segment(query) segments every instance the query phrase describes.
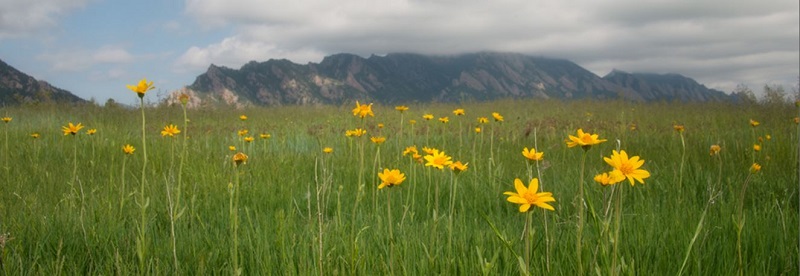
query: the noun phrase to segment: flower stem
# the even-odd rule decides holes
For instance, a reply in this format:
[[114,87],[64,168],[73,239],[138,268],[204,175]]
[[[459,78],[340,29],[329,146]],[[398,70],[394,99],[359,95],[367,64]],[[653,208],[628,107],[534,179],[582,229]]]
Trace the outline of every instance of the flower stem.
[[392,214],[391,209],[391,194],[390,190],[387,194],[387,209],[388,221],[387,225],[389,233],[389,263],[390,275],[394,275],[394,272],[393,263],[394,265],[393,256],[394,243],[393,232]]
[[618,275],[619,270],[617,268],[617,261],[619,258],[618,250],[619,240],[619,235],[621,228],[621,221],[622,217],[621,213],[622,197],[622,185],[621,183],[615,186],[616,190],[615,212],[614,216],[615,222],[615,229],[613,241],[613,256],[611,268],[611,275]]
[[580,172],[579,193],[579,199],[577,203],[578,215],[578,221],[576,239],[576,250],[577,264],[579,273],[576,275],[584,275],[584,269],[582,261],[582,239],[584,224],[584,182],[584,177],[585,163],[587,154],[587,150],[584,150],[582,157]]
[[683,137],[683,132],[679,132],[681,140],[682,150],[681,161],[679,169],[679,181],[678,185],[679,189],[682,188],[683,168],[684,168],[685,158],[686,149],[684,135]]
[[146,235],[147,213],[146,213],[149,203],[148,199],[145,196],[145,182],[147,159],[146,134],[146,124],[145,109],[143,97],[140,97],[140,106],[142,118],[142,143],[143,161],[140,182],[139,200],[140,212],[140,220],[139,231],[137,241],[137,253],[139,261],[140,273],[145,275],[145,260],[147,248]]

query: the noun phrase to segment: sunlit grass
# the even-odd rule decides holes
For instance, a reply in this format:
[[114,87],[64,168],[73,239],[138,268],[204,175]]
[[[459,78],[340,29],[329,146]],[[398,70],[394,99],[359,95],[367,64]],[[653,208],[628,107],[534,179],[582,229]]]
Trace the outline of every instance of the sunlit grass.
[[[578,207],[570,202],[579,192],[582,152],[567,148],[563,140],[581,127],[609,140],[586,152],[585,175],[594,176],[610,170],[603,158],[619,147],[646,159],[644,166],[651,175],[644,184],[626,188],[618,211],[624,227],[619,227],[618,271],[647,275],[732,275],[739,272],[739,251],[744,275],[798,274],[797,131],[796,110],[720,104],[636,104],[617,102],[500,101],[491,103],[410,105],[402,114],[390,106],[371,105],[375,117],[353,118],[352,105],[334,106],[188,110],[185,117],[181,106],[146,108],[145,141],[141,139],[140,109],[107,109],[90,106],[29,106],[0,110],[14,121],[3,125],[9,150],[2,153],[9,160],[0,193],[0,235],[5,243],[1,255],[4,274],[140,274],[136,245],[142,211],[133,204],[121,205],[121,198],[138,197],[140,186],[121,191],[123,183],[140,183],[144,176],[150,205],[145,218],[146,272],[171,275],[178,264],[185,275],[228,274],[241,268],[242,274],[479,275],[520,275],[518,254],[530,245],[529,267],[559,275],[577,275],[575,244]],[[606,271],[613,259],[604,259],[600,243],[606,238],[601,210],[609,189],[588,179],[584,184],[587,205],[596,208],[598,217],[586,216],[582,249],[585,272]],[[529,234],[519,235],[527,222],[501,193],[511,190],[510,182],[525,175],[539,178],[559,201],[550,203],[556,210],[543,217],[537,208]],[[458,175],[416,162],[412,152],[401,154],[410,146],[440,148],[470,168]],[[400,168],[406,179],[400,186],[378,191],[379,209],[356,207],[358,194],[368,199],[382,182],[376,175],[386,169]],[[164,186],[171,172],[172,148],[187,160],[177,171],[176,205],[171,208]],[[84,211],[61,199],[69,193],[74,159],[85,194]],[[371,136],[385,136],[375,168],[359,159],[374,158],[378,148],[366,137],[345,137],[344,132],[358,127]],[[98,130],[95,136],[64,137],[60,127],[69,122],[80,122]],[[184,123],[177,139],[161,138],[160,130],[190,117],[190,132]],[[448,125],[421,117],[426,114],[448,115],[462,107],[472,117],[451,117]],[[231,158],[240,150],[250,156],[240,175],[231,168]],[[543,159],[530,164],[519,152],[526,147],[545,154]],[[686,126],[684,159],[672,122]],[[229,183],[238,183],[238,208],[230,209]],[[262,143],[247,143],[236,133],[245,128]],[[746,222],[740,231],[732,222],[740,209]],[[238,212],[236,239],[232,238],[231,211]],[[765,138],[757,156],[752,146],[759,135]],[[137,148],[131,156],[119,151],[127,143]],[[749,172],[753,159],[763,166],[756,175]],[[146,142],[149,157],[142,175],[143,147]],[[709,156],[709,145],[719,145],[722,150]],[[754,136],[750,118],[760,123]],[[502,114],[502,123],[494,120],[493,111]],[[415,119],[420,122],[403,126],[402,120]],[[384,210],[386,202],[391,192],[391,210]],[[182,204],[186,210],[173,226]],[[741,196],[743,183],[748,183],[745,197]],[[446,190],[433,198],[437,186]]]

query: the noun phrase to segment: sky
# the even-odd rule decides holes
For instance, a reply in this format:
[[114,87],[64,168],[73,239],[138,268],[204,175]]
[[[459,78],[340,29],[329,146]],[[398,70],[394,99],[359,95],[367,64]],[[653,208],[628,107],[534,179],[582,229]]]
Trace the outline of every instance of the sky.
[[366,57],[398,52],[438,55],[451,55],[483,51],[513,52],[536,56],[568,59],[602,77],[614,69],[630,72],[655,73],[676,73],[693,78],[707,87],[730,92],[742,83],[758,93],[764,85],[782,85],[788,92],[797,87],[800,76],[800,1],[792,0],[425,0],[300,0],[286,1],[264,0],[147,0],[137,1],[99,0],[0,0],[0,59],[21,71],[86,99],[94,98],[100,104],[110,98],[122,103],[135,103],[139,98],[124,85],[134,84],[143,78],[154,81],[157,90],[146,98],[152,102],[170,92],[190,84],[212,64],[238,69],[251,60],[287,59],[300,64],[320,62],[325,56],[338,53],[351,53]]

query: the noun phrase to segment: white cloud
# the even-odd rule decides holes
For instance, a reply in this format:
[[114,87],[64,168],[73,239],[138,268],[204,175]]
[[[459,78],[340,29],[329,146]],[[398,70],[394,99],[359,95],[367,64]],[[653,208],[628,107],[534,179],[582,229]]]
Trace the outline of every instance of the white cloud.
[[286,58],[299,62],[319,60],[322,55],[344,52],[367,56],[374,53],[409,52],[428,54],[452,54],[487,50],[507,51],[569,59],[601,75],[615,68],[627,71],[670,72],[683,74],[708,83],[766,82],[770,81],[794,83],[800,74],[798,60],[798,41],[800,37],[798,2],[782,0],[715,0],[693,1],[643,0],[580,0],[572,1],[550,0],[504,0],[492,1],[470,0],[392,0],[388,1],[356,0],[327,1],[315,0],[278,1],[274,0],[186,0],[186,12],[205,27],[229,26],[234,33],[221,42],[193,47],[184,53],[178,64],[205,68],[210,63],[236,67],[250,60],[262,61],[271,58]]
[[72,72],[85,70],[99,64],[111,64],[128,63],[134,61],[134,56],[124,49],[116,46],[103,46],[98,49],[92,50],[81,49],[73,50],[62,50],[58,52],[50,52],[41,54],[36,58],[51,63],[51,70]]
[[83,7],[89,0],[27,0],[23,1],[7,0],[0,0],[0,39],[11,37],[31,35],[31,33],[46,28],[56,25],[58,17],[74,9]]
[[204,70],[211,64],[229,67],[233,68],[237,68],[250,61],[264,61],[273,58],[283,58],[298,62],[320,61],[324,55],[323,53],[309,49],[297,49],[289,50],[277,48],[274,44],[256,41],[248,41],[237,37],[224,38],[220,43],[213,44],[203,48],[197,47],[192,47],[185,52],[174,64],[174,70],[178,72]]

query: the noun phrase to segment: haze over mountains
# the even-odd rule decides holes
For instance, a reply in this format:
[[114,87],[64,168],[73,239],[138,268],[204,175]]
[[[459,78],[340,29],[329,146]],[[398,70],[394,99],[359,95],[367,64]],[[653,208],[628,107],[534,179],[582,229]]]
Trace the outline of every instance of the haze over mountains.
[[[568,60],[529,56],[512,53],[481,52],[469,54],[446,56],[429,56],[416,54],[398,53],[366,58],[350,54],[337,54],[326,57],[319,63],[297,64],[287,60],[252,61],[237,69],[210,65],[207,71],[197,77],[194,83],[171,93],[166,101],[175,103],[179,94],[186,93],[192,96],[191,106],[208,106],[220,104],[267,106],[281,105],[338,104],[356,100],[388,104],[431,102],[483,101],[505,98],[577,99],[621,99],[633,101],[677,101],[696,102],[737,100],[735,96],[705,87],[690,78],[675,74],[651,74],[631,73],[615,70],[602,78]],[[42,101],[59,101],[74,102],[83,100],[67,91],[53,87],[45,82],[36,80],[0,61],[0,102],[7,104]]]

